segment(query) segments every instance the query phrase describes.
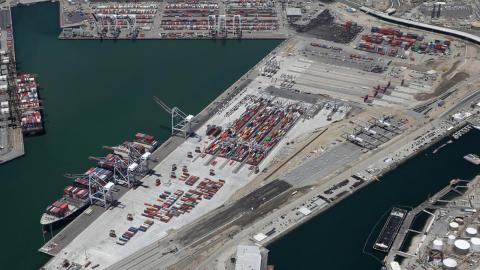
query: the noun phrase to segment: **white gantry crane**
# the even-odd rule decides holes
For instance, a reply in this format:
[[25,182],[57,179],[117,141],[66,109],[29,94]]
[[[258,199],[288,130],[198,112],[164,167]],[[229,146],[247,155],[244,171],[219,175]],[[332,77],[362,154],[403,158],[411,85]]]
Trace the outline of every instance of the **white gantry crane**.
[[192,132],[191,126],[194,115],[188,115],[183,112],[177,107],[171,108],[162,101],[158,97],[154,96],[153,98],[155,102],[167,112],[171,115],[171,128],[172,136],[180,135],[184,138],[187,138]]

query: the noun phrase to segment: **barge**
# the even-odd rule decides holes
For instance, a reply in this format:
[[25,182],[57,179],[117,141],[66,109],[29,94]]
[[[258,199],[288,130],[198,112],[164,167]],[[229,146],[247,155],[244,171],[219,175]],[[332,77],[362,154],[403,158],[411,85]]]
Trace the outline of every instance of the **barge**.
[[406,210],[398,208],[393,208],[391,211],[387,221],[384,226],[373,247],[373,249],[383,252],[388,252],[407,214]]
[[480,157],[478,155],[474,154],[469,154],[465,156],[464,155],[464,159],[476,165],[480,165]]

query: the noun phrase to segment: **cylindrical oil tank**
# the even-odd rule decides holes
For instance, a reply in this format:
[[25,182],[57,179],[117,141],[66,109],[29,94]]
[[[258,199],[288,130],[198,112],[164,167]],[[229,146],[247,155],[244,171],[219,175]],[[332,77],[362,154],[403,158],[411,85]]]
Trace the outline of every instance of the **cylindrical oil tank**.
[[466,228],[465,232],[468,237],[472,237],[476,236],[478,232],[476,228],[472,227],[471,228],[470,226]]
[[455,240],[456,240],[456,236],[451,234],[452,235],[448,235],[448,243],[449,245],[453,245]]
[[439,239],[435,239],[432,244],[432,250],[436,250],[441,251],[443,250],[443,240]]
[[454,243],[454,249],[457,254],[459,254],[464,255],[468,253],[470,248],[470,244],[468,241],[461,239],[456,239]]
[[473,252],[480,252],[480,238],[476,237],[472,237],[470,240],[471,248]]
[[456,269],[458,264],[456,260],[452,258],[445,258],[443,261],[443,270],[454,270]]
[[449,224],[449,228],[452,230],[458,230],[459,226],[460,225],[456,222],[450,222]]

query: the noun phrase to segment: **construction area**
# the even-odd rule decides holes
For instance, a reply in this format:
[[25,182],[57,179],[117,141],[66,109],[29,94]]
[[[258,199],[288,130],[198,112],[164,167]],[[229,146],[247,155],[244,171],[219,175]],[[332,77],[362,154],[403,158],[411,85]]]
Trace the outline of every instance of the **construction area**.
[[404,3],[402,7],[393,16],[403,17],[415,21],[428,23],[433,25],[437,25],[464,31],[478,35],[480,32],[480,3],[477,1],[466,0],[456,1],[449,0],[445,1],[411,1],[411,3]]
[[[94,191],[119,188],[110,204],[95,201],[69,225],[44,245],[40,251],[53,256],[43,269],[154,269],[160,267],[176,269],[231,269],[234,256],[242,263],[259,265],[259,250],[243,246],[264,246],[373,181],[402,162],[444,137],[459,131],[478,115],[478,108],[471,105],[480,102],[479,84],[474,80],[478,75],[477,46],[446,35],[412,29],[379,21],[367,14],[345,11],[343,4],[318,5],[295,3],[284,11],[280,3],[266,1],[244,2],[165,2],[82,3],[62,3],[64,16],[70,11],[69,22],[86,17],[79,28],[64,29],[63,38],[72,30],[72,38],[121,38],[130,35],[147,38],[230,37],[237,35],[248,36],[282,29],[283,24],[289,25],[294,36],[286,40],[195,117],[155,97],[154,101],[171,116],[172,137],[143,160],[145,174],[136,178],[133,185],[100,184]],[[84,7],[83,14],[74,13],[73,8]],[[121,150],[112,146],[114,154]],[[109,161],[108,156],[97,160]],[[130,168],[130,162],[121,169]],[[284,13],[288,18],[279,18]]]

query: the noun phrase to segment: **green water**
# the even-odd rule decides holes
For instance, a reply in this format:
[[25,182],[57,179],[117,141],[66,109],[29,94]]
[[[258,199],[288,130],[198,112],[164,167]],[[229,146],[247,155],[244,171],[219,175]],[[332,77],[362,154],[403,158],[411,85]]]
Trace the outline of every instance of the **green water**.
[[3,191],[0,201],[2,208],[3,236],[0,257],[0,269],[37,269],[48,259],[37,251],[43,242],[39,220],[44,208],[62,193],[63,189],[71,181],[61,176],[66,173],[81,173],[94,164],[87,156],[103,154],[101,146],[118,144],[132,137],[138,131],[154,134],[163,141],[168,135],[169,117],[152,100],[153,94],[161,97],[167,104],[180,106],[185,112],[196,114],[281,42],[272,40],[215,42],[209,41],[58,41],[58,4],[48,3],[13,9],[13,23],[18,67],[21,72],[38,73],[45,110],[46,124],[46,135],[25,139],[26,156],[0,167],[0,179]]
[[376,259],[362,252],[369,235],[378,222],[379,226],[373,231],[371,239],[366,245],[366,251],[379,258],[383,259],[383,254],[373,252],[371,248],[383,224],[382,216],[389,211],[392,206],[414,207],[447,185],[452,178],[470,179],[480,172],[480,166],[472,164],[464,160],[463,156],[469,153],[480,153],[480,131],[473,130],[456,141],[444,147],[435,154],[431,154],[433,150],[452,138],[448,138],[403,164],[396,170],[392,171],[381,178],[381,182],[372,184],[348,198],[323,214],[318,216],[278,241],[269,246],[269,263],[274,264],[276,270],[305,270],[309,269],[356,270],[379,270],[381,265]]

